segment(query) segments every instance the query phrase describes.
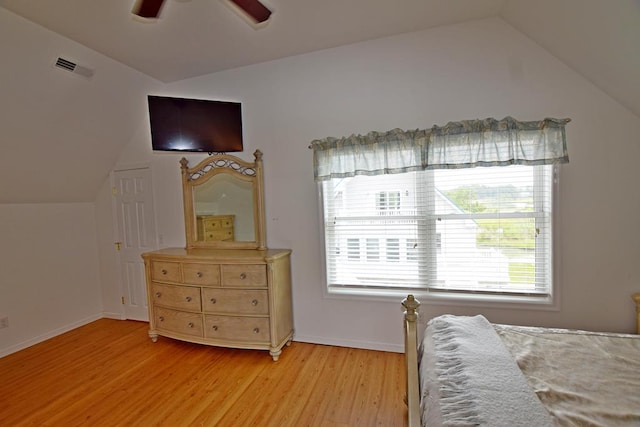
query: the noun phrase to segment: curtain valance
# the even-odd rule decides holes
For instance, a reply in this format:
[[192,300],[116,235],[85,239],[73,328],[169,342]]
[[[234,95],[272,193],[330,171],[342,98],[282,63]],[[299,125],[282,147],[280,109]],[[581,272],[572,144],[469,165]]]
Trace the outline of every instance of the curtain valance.
[[470,168],[479,166],[538,165],[568,162],[565,132],[565,125],[571,120],[549,118],[539,121],[520,122],[510,117],[501,120],[491,119],[451,122],[442,127],[434,126],[430,129],[407,131],[396,129],[386,132],[371,132],[366,135],[353,135],[342,138],[328,138],[313,141],[310,147],[314,152],[314,174],[316,181],[359,175],[374,175],[400,173],[428,169]]

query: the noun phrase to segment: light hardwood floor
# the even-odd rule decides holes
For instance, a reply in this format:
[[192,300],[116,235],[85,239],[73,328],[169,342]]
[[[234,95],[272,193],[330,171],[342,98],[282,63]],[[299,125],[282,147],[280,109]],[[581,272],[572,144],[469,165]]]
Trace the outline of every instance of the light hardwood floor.
[[161,337],[153,344],[147,336],[148,323],[103,319],[0,359],[0,426],[157,426],[371,426],[406,426],[406,408],[404,404],[404,359],[402,354],[308,344],[295,342],[284,350],[277,363],[264,351],[224,349],[181,342]]

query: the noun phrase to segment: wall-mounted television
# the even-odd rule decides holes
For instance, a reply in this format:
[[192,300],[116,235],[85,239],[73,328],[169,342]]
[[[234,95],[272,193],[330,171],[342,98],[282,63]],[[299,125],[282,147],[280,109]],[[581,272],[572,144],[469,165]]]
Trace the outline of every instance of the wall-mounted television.
[[224,152],[239,152],[243,150],[241,103],[234,102],[166,97],[148,95],[148,102],[152,143],[153,151],[188,151],[213,153]]

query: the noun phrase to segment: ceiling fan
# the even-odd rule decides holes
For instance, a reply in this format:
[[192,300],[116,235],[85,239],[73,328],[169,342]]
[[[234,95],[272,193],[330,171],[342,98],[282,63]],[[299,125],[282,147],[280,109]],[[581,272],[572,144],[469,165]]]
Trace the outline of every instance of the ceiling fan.
[[[229,0],[242,10],[257,23],[262,23],[269,19],[272,12],[259,1],[257,0]],[[157,18],[164,1],[165,0],[138,0],[133,8],[132,13],[143,18]]]

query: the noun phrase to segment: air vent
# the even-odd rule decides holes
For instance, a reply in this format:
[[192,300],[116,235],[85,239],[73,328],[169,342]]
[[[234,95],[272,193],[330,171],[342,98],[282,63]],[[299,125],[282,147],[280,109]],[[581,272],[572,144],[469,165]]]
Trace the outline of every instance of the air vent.
[[94,75],[94,70],[90,69],[90,68],[79,65],[74,62],[64,58],[58,57],[54,65],[56,68],[70,72],[74,74],[82,76],[86,78],[90,78]]

